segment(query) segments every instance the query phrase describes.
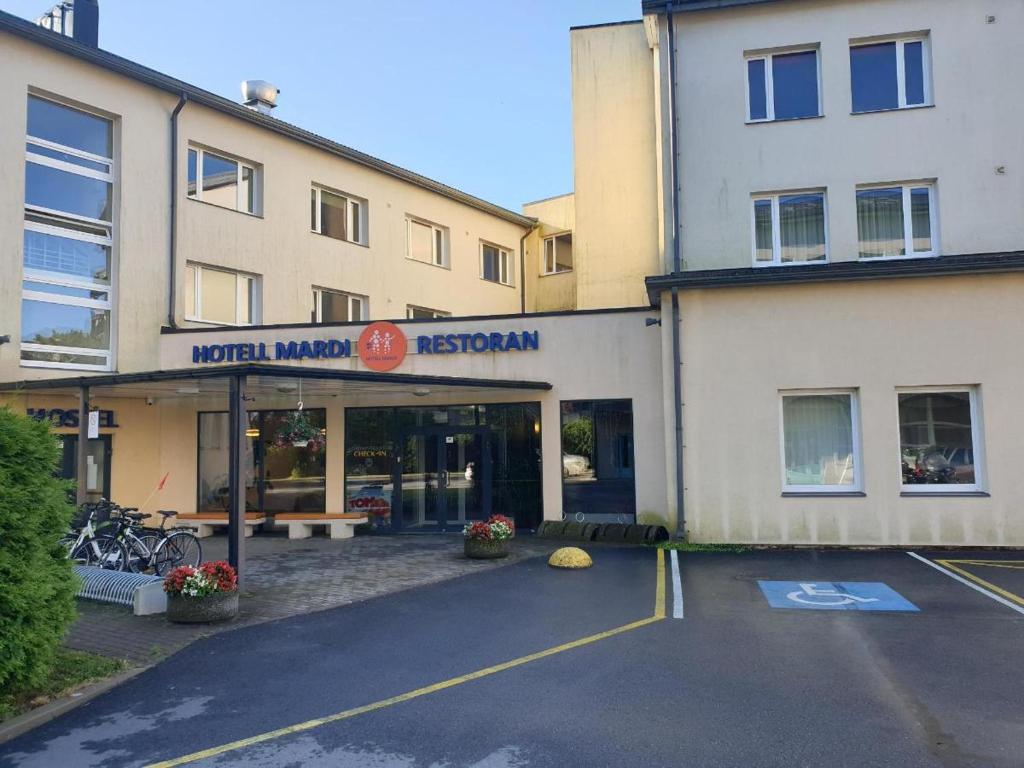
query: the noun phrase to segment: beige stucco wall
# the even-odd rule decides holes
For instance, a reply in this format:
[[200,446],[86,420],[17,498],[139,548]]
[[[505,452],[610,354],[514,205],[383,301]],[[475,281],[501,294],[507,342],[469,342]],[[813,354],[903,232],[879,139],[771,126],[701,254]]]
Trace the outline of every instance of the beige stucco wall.
[[576,236],[575,197],[572,192],[564,195],[524,204],[522,208],[524,214],[537,219],[537,225],[525,242],[525,254],[527,269],[527,305],[537,312],[570,310],[577,309],[577,272],[574,253],[574,267],[573,271],[544,275],[544,239],[552,235],[568,232],[573,233],[574,245]]
[[[541,407],[544,517],[553,520],[561,517],[560,400],[627,398],[633,402],[636,500],[638,514],[664,515],[666,491],[662,452],[663,416],[659,359],[660,338],[656,328],[647,328],[643,320],[654,312],[632,311],[598,314],[525,317],[489,320],[399,323],[409,339],[410,353],[394,373],[550,382],[550,391],[504,389],[449,393],[440,389],[427,396],[412,396],[410,386],[361,393],[341,392],[336,396],[304,396],[304,408],[327,408],[328,434],[328,511],[341,511],[343,504],[343,408],[379,405],[415,405],[540,401]],[[196,474],[196,411],[226,409],[224,397],[182,396],[173,393],[158,399],[154,408],[162,413],[160,431],[153,439],[160,444],[160,474],[172,472],[161,502],[165,508],[191,509],[195,502]],[[364,325],[295,329],[241,329],[164,335],[161,339],[160,366],[165,369],[193,368],[192,345],[308,339],[357,339]],[[495,353],[416,354],[415,336],[466,332],[519,331],[539,331],[540,349],[535,351]],[[297,395],[261,395],[249,405],[254,409],[294,408]],[[305,362],[303,366],[365,371],[357,357]],[[297,363],[273,361],[283,366]]]
[[[688,270],[751,266],[750,195],[755,192],[825,187],[827,191],[831,262],[857,259],[856,184],[937,178],[939,241],[943,254],[984,253],[1019,249],[1024,239],[1024,139],[1020,130],[1024,108],[1012,85],[1024,77],[1024,47],[1019,44],[1019,31],[1024,25],[1024,4],[1007,0],[987,3],[947,0],[825,0],[813,3],[791,0],[752,7],[676,14],[682,233],[685,266]],[[849,39],[918,31],[930,32],[934,107],[870,114],[851,115]],[[745,51],[820,43],[822,118],[755,124],[745,124]],[[995,173],[996,166],[1006,166],[1005,176]],[[986,15],[995,15],[995,23],[986,23]]]
[[[694,540],[800,544],[945,545],[1024,545],[1024,482],[1020,470],[1024,411],[1020,404],[1020,382],[1024,380],[1024,323],[1020,311],[1024,275],[999,275],[982,277],[929,278],[797,286],[688,290],[681,292],[687,529]],[[986,497],[902,498],[896,387],[977,385],[979,388]],[[781,497],[779,391],[806,388],[856,388],[859,397],[864,498]]]
[[574,29],[571,33],[575,202],[576,230],[574,237],[578,309],[647,305],[643,277],[659,272],[659,249],[655,139],[656,130],[652,58],[642,22]]
[[[405,317],[407,303],[461,315],[514,313],[520,310],[519,238],[528,229],[462,203],[190,102],[180,113],[177,322],[183,322],[185,261],[189,260],[262,274],[263,323],[309,322],[312,285],[367,295],[371,319]],[[0,381],[69,375],[64,371],[18,367],[25,153],[26,99],[31,88],[106,114],[115,120],[115,256],[117,283],[114,291],[116,368],[121,372],[154,369],[157,361],[157,335],[168,311],[170,115],[177,97],[0,32],[0,58],[4,63],[0,94],[6,109],[0,131],[0,264],[6,278],[0,281],[0,334],[11,334],[12,343],[0,346]],[[262,216],[255,217],[186,198],[186,149],[190,141],[257,163],[263,170]],[[369,200],[369,247],[362,247],[310,232],[310,184],[316,182]],[[406,214],[433,221],[450,229],[450,270],[406,259]],[[509,249],[515,270],[512,288],[480,279],[480,240]]]

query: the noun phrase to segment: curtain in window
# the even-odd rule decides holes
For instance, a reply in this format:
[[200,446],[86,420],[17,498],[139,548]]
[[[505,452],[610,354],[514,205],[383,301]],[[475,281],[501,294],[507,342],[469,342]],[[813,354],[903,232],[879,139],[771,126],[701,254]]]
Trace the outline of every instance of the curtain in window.
[[827,395],[787,396],[783,398],[783,422],[786,484],[793,486],[853,485],[855,476],[854,468],[851,395],[842,394]]
[[779,196],[780,233],[782,250],[781,259],[783,263],[821,260],[825,258],[825,240],[824,197],[821,193]]
[[857,212],[859,243],[859,254],[861,258],[906,256],[904,227],[902,189],[898,187],[890,188],[861,190],[857,192]]

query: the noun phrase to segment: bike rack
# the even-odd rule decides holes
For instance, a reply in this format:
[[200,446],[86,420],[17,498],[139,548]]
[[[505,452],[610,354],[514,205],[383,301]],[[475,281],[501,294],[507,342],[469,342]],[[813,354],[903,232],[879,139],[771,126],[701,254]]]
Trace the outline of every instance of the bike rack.
[[166,595],[163,590],[163,579],[157,576],[110,570],[94,566],[86,566],[76,565],[74,570],[81,580],[81,587],[76,595],[81,598],[114,603],[133,608],[134,615],[147,615],[166,612]]

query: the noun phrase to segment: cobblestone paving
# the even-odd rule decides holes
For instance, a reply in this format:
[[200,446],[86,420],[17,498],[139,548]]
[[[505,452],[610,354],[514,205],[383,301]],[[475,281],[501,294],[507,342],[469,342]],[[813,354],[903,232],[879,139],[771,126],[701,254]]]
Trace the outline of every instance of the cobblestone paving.
[[[524,537],[513,539],[511,556],[497,560],[469,560],[462,555],[462,537],[434,535],[400,536],[360,536],[346,540],[333,540],[323,537],[292,541],[279,534],[259,534],[247,540],[247,581],[241,594],[239,618],[224,624],[208,626],[175,625],[167,622],[163,615],[136,618],[128,608],[82,600],[78,601],[79,616],[65,641],[68,646],[141,663],[152,663],[198,638],[242,626],[324,610],[407,589],[508,565],[526,558],[547,555],[560,545],[554,542]],[[203,539],[203,560],[227,559],[227,539],[224,535]]]

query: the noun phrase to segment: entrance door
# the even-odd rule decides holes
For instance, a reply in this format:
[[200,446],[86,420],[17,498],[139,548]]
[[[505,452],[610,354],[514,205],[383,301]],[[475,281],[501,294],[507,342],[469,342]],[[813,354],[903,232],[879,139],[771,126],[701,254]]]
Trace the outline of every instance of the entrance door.
[[[110,499],[111,435],[102,435],[97,438],[90,438],[87,443],[87,474],[86,497],[88,502],[96,502],[101,498]],[[76,480],[77,470],[77,453],[78,435],[61,435],[62,455],[60,477],[70,480]]]
[[408,430],[399,435],[395,474],[395,497],[399,502],[392,515],[393,530],[408,532],[459,532],[467,522],[484,519],[491,514],[491,460],[488,445],[489,430],[485,428],[457,427]]

